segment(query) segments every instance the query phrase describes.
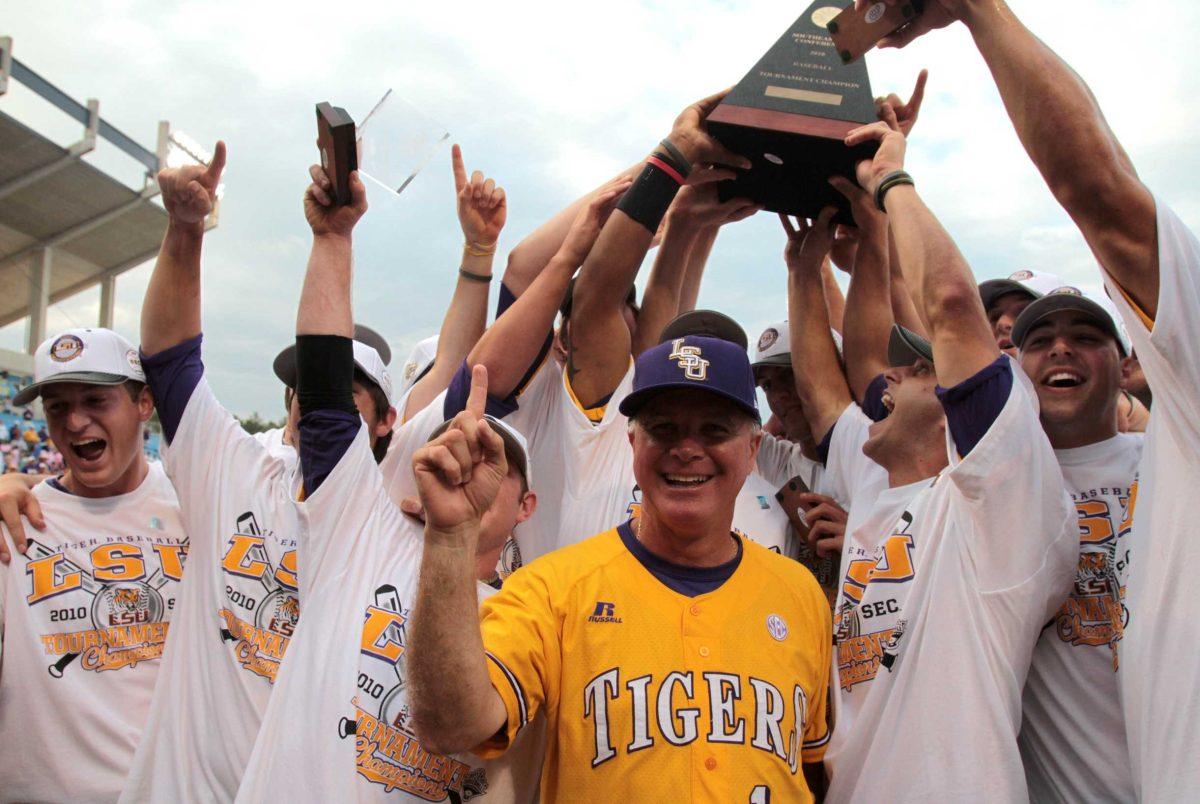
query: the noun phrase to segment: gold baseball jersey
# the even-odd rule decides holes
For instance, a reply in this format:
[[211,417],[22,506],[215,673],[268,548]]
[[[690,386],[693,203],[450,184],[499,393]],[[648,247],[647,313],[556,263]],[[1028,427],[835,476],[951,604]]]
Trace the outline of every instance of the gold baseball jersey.
[[738,802],[811,801],[800,764],[820,762],[829,733],[826,718],[827,685],[831,664],[831,613],[824,595],[809,570],[744,538],[742,559],[730,577],[716,590],[690,598],[671,589],[655,577],[626,546],[617,528],[545,556],[518,570],[482,608],[482,632],[492,684],[505,702],[509,716],[505,732],[476,750],[484,758],[501,753],[541,709],[547,718],[547,748],[541,788],[544,801],[649,800]]

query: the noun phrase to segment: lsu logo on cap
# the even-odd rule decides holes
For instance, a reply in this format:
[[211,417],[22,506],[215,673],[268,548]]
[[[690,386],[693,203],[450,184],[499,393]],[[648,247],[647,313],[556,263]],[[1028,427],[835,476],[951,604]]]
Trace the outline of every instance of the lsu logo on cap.
[[774,328],[768,328],[761,335],[757,345],[758,351],[762,352],[768,349],[775,344],[779,337],[779,332]]
[[672,351],[667,359],[674,360],[684,372],[685,378],[704,382],[707,378],[707,371],[710,361],[702,358],[701,348],[697,346],[685,346],[683,337],[673,341]]
[[412,379],[416,373],[418,366],[417,361],[411,361],[406,363],[403,369],[403,377],[404,381],[408,381]]
[[1013,273],[1008,278],[1013,281],[1025,281],[1033,278],[1033,273],[1028,270],[1020,270]]
[[56,362],[68,362],[80,356],[84,349],[84,344],[80,338],[71,334],[65,334],[56,339],[49,349],[49,357]]
[[1063,294],[1064,295],[1082,296],[1083,294],[1081,290],[1072,286],[1064,286],[1052,290],[1049,295]]

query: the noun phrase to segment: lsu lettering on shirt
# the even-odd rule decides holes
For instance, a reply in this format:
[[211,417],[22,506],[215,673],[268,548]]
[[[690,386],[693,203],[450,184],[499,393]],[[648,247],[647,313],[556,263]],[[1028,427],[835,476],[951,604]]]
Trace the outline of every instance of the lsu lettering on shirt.
[[629,551],[616,528],[529,563],[509,578],[500,592],[484,601],[482,630],[492,684],[505,702],[509,716],[503,738],[476,749],[482,756],[497,757],[540,713],[546,717],[547,743],[542,782],[543,801],[811,801],[800,764],[820,761],[828,735],[825,712],[831,637],[828,603],[810,573],[798,564],[745,540],[742,559],[730,578],[712,592],[689,598],[665,586]]
[[1113,652],[1114,637],[1122,616],[1117,569],[1118,548],[1129,549],[1129,539],[1117,540],[1128,507],[1131,488],[1142,453],[1142,435],[1130,433],[1080,448],[1055,450],[1077,513],[1079,525],[1079,560],[1070,596],[1043,630],[1037,642],[1023,696],[1023,725],[1018,739],[1032,801],[1135,801]]
[[835,729],[825,762],[831,778],[828,801],[1024,800],[1028,795],[1016,740],[1020,724],[1021,694],[1037,635],[1066,598],[1078,561],[1078,533],[1073,505],[1064,490],[1061,472],[1040,424],[1033,390],[1023,373],[1006,358],[1013,379],[1002,408],[980,440],[961,458],[947,431],[948,467],[935,478],[879,493],[873,504],[885,514],[867,513],[864,524],[848,534],[834,628],[837,657],[833,688]]
[[[1159,294],[1156,319],[1151,320],[1128,298],[1113,277],[1104,277],[1110,295],[1120,312],[1154,397],[1137,480],[1130,492],[1129,516],[1119,532],[1118,573],[1125,588],[1125,625],[1118,645],[1119,677],[1135,791],[1145,801],[1188,800],[1200,785],[1200,714],[1193,691],[1200,687],[1200,671],[1192,638],[1200,610],[1191,589],[1190,572],[1200,561],[1200,540],[1196,539],[1195,491],[1200,487],[1200,242],[1173,211],[1157,199]],[[1136,536],[1126,551],[1124,534],[1135,526]]]
[[[172,440],[162,450],[165,468],[178,493],[184,526],[190,538],[189,571],[181,589],[172,635],[150,717],[123,796],[123,801],[232,799],[236,793],[280,665],[299,618],[296,541],[298,514],[293,496],[297,487],[295,460],[269,449],[248,433],[218,402],[203,376],[194,387]],[[153,362],[146,360],[147,371],[158,399]]]
[[[423,545],[423,530],[390,502],[363,428],[334,470],[304,504],[306,517],[300,544],[301,595],[306,615],[285,660],[238,797],[238,801],[293,800],[328,801],[529,801],[538,783],[534,744],[524,740],[512,757],[488,763],[471,756],[441,756],[424,749],[411,729],[405,668],[405,655]],[[480,583],[480,595],[493,591]]]
[[7,801],[113,801],[121,790],[148,713],[166,639],[175,611],[188,548],[175,494],[160,465],[152,462],[147,476],[134,492],[96,499],[75,496],[47,481],[33,489],[48,524],[45,531],[26,530],[31,537],[26,556],[12,550],[12,564],[0,566],[0,743],[0,799]]

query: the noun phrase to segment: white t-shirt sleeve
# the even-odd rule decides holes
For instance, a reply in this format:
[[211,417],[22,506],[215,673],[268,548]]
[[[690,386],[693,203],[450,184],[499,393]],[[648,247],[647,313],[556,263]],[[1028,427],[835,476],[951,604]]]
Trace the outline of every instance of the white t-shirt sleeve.
[[[186,516],[192,513],[207,515],[210,501],[221,498],[231,486],[244,487],[263,478],[285,470],[284,462],[279,456],[273,456],[265,444],[245,431],[237,420],[217,400],[204,376],[200,378],[189,399],[173,439],[161,447],[163,466],[177,493],[181,509]],[[193,550],[199,541],[217,537],[217,531],[211,528],[195,526],[188,529]]]
[[863,453],[862,449],[867,440],[872,422],[856,403],[851,402],[845,409],[834,425],[822,484],[824,493],[835,498],[846,507],[853,504],[855,495],[874,473],[879,471],[878,466]]
[[1111,297],[1122,317],[1154,397],[1152,413],[1169,423],[1175,437],[1189,439],[1192,444],[1200,444],[1200,242],[1172,210],[1156,198],[1159,260],[1159,292],[1156,319],[1152,322],[1129,299],[1115,280],[1106,274],[1105,279]]
[[412,460],[416,451],[428,441],[431,434],[445,421],[444,410],[446,395],[444,391],[410,419],[393,427],[391,440],[386,454],[378,467],[389,495],[398,506],[404,497],[416,497],[416,488],[412,473]]
[[936,482],[952,482],[962,497],[951,502],[958,521],[951,524],[957,538],[963,538],[978,576],[981,592],[996,591],[1020,585],[1047,567],[1074,566],[1078,551],[1078,530],[1074,506],[1065,488],[1058,462],[1040,424],[1035,392],[1022,370],[1013,363],[1013,383],[1006,402],[991,427],[967,455],[961,459],[949,431],[946,436],[949,465],[946,474]]

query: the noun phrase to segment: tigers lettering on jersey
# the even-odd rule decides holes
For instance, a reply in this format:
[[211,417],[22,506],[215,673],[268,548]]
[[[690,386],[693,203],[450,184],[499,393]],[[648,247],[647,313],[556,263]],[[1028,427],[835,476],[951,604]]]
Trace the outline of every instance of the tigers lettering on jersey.
[[62,545],[52,549],[36,540],[30,540],[25,574],[27,582],[25,600],[36,613],[45,612],[45,630],[40,636],[43,651],[50,661],[47,672],[59,679],[78,658],[81,669],[96,672],[114,670],[161,658],[169,623],[164,620],[176,602],[167,582],[179,580],[186,555],[186,541],[172,538],[132,537],[128,540],[110,538],[86,551],[86,565],[78,564],[66,557],[65,551],[82,545]]
[[[792,691],[790,711],[785,704],[784,693],[770,682],[750,676],[714,671],[671,671],[656,686],[654,676],[649,674],[628,678],[622,686],[620,668],[614,667],[595,676],[584,688],[584,714],[594,734],[594,753],[590,766],[597,767],[622,754],[627,755],[654,746],[659,738],[671,746],[682,747],[701,739],[710,743],[747,744],[785,762],[793,775],[798,771],[801,752],[802,744],[808,701],[807,693],[797,684]],[[609,707],[631,707],[633,715],[630,734],[614,734]],[[710,728],[704,735],[700,734],[701,707],[708,707]],[[789,724],[787,740],[782,736]]]
[[261,530],[254,512],[246,512],[237,518],[235,530],[228,540],[220,563],[226,580],[225,605],[218,612],[222,625],[220,635],[225,642],[233,642],[236,660],[244,669],[273,683],[299,617],[296,570],[297,564],[295,549],[284,551],[277,565],[272,563],[266,544],[269,539],[279,541],[272,530]]

